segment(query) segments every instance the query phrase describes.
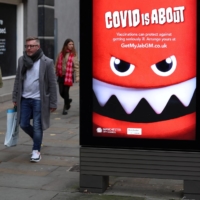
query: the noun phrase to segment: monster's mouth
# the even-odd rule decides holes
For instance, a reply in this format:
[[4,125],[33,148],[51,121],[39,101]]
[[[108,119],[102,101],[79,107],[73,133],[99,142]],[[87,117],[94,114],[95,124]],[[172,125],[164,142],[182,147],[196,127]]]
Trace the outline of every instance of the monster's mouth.
[[94,94],[93,107],[93,111],[99,114],[111,118],[131,122],[154,122],[172,119],[176,118],[195,112],[196,108],[196,77],[191,79],[184,82],[160,88],[141,89],[137,88],[129,88],[117,86],[100,81],[96,79],[93,79],[93,88]]

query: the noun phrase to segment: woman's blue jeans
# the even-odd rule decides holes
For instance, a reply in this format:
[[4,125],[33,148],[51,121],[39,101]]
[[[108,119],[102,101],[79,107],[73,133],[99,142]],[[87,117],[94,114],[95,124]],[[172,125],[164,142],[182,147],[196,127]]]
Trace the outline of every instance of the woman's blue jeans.
[[[41,119],[41,101],[39,100],[22,98],[21,101],[20,121],[20,126],[24,132],[28,134],[33,140],[33,149],[31,150],[36,150],[40,151],[42,142],[43,134]],[[33,125],[30,124],[30,120],[33,119]]]

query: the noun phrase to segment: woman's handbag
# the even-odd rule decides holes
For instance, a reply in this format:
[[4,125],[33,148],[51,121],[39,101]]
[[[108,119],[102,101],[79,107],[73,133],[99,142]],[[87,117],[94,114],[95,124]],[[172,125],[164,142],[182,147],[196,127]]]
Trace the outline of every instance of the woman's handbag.
[[17,122],[17,108],[15,107],[11,109],[8,109],[7,112],[7,129],[5,137],[4,145],[8,147],[15,146],[17,145],[18,138],[19,134],[19,130]]
[[1,66],[0,68],[0,89],[3,85],[2,76],[1,70]]

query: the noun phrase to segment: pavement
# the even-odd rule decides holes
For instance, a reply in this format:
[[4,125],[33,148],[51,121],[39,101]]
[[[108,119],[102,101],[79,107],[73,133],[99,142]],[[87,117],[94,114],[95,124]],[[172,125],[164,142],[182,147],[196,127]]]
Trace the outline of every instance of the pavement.
[[70,90],[70,96],[73,100],[71,107],[67,115],[62,115],[63,100],[58,95],[59,99],[58,109],[53,113],[51,115],[51,127],[45,131],[43,141],[41,153],[42,157],[41,161],[38,163],[31,163],[29,160],[32,147],[32,140],[20,129],[18,144],[14,147],[8,147],[4,146],[4,141],[6,129],[6,110],[13,107],[11,101],[0,103],[0,200],[85,200],[178,200],[185,199],[183,196],[183,181],[179,180],[170,180],[154,179],[140,178],[118,177],[109,176],[109,188],[102,194],[96,194],[86,191],[83,193],[79,192],[79,84],[75,84]]

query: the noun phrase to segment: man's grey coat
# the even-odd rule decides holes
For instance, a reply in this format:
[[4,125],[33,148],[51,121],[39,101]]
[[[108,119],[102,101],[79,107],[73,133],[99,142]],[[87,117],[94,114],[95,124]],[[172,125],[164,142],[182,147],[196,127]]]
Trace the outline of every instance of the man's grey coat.
[[[39,79],[40,94],[41,106],[42,126],[43,130],[49,128],[50,124],[50,108],[57,108],[57,90],[56,85],[57,85],[55,72],[53,60],[43,55],[40,60]],[[23,65],[23,56],[18,59],[18,67],[15,80],[13,92],[13,102],[17,102],[17,116],[18,124],[20,121],[20,107],[22,94],[23,82],[21,74],[21,72]]]

